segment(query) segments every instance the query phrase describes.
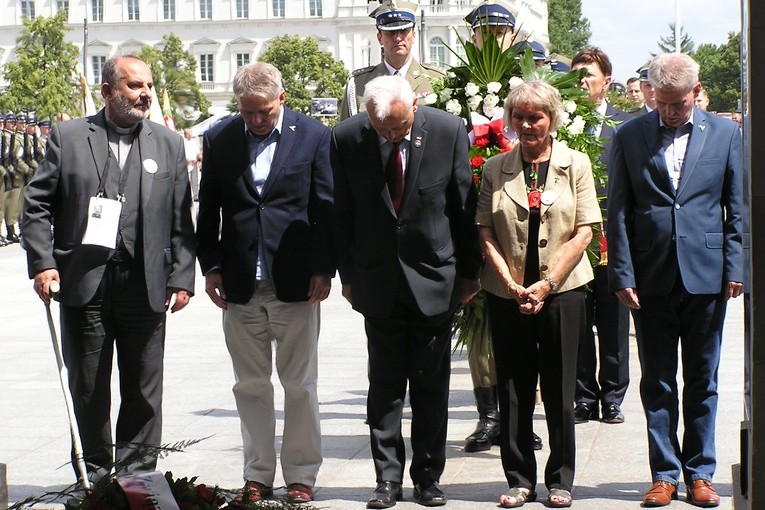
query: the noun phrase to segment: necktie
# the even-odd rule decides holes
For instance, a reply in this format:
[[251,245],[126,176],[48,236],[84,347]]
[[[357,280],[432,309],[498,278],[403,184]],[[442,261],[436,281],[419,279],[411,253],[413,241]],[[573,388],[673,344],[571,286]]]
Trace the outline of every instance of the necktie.
[[393,146],[386,164],[386,179],[391,200],[395,211],[398,212],[400,207],[403,193],[403,163],[400,148],[400,141],[391,143]]

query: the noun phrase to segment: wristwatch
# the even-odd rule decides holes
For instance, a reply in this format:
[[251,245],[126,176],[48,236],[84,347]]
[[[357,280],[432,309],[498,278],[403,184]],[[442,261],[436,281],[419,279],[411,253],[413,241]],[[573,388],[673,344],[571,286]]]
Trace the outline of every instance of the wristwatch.
[[558,284],[549,276],[545,276],[544,279],[550,286],[551,287],[551,291],[554,292],[558,289]]

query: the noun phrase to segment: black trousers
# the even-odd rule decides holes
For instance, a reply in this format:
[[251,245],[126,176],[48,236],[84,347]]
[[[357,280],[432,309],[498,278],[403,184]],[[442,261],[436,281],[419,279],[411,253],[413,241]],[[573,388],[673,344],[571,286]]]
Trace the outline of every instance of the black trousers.
[[[587,293],[587,324],[584,337],[579,348],[577,367],[577,377],[575,403],[583,402],[592,405],[613,403],[622,405],[629,383],[629,343],[630,311],[608,290],[607,266],[596,266],[594,270],[594,279],[590,284],[592,291]],[[597,349],[593,328],[593,324],[597,331]]]
[[[109,262],[99,289],[91,302],[81,307],[61,306],[61,321],[63,354],[69,375],[69,383],[86,462],[90,470],[111,466],[116,460],[123,474],[155,470],[156,456],[126,460],[135,449],[132,445],[139,444],[160,445],[162,418],[161,414],[165,328],[165,314],[154,312],[149,306],[143,267],[140,263],[128,258],[125,262]],[[117,443],[113,440],[110,416],[111,404],[111,392],[110,388],[113,354],[116,346],[121,400],[115,433]]]
[[403,276],[399,276],[398,301],[389,317],[383,318],[365,317],[365,325],[368,341],[369,367],[369,385],[367,409],[372,454],[378,483],[385,481],[402,482],[406,455],[401,429],[401,423],[408,382],[412,417],[411,426],[412,461],[409,471],[413,484],[439,480],[445,466],[450,368],[450,344],[452,311],[433,317],[422,315]]
[[500,450],[503,467],[509,486],[527,488],[534,491],[537,480],[537,470],[533,441],[533,417],[538,377],[544,406],[549,436],[550,453],[545,470],[545,484],[547,488],[572,489],[575,469],[575,439],[573,405],[577,349],[585,327],[585,293],[582,288],[550,295],[539,313],[535,315],[521,314],[517,303],[512,299],[506,299],[487,293],[487,300],[497,374],[497,385],[500,416]]

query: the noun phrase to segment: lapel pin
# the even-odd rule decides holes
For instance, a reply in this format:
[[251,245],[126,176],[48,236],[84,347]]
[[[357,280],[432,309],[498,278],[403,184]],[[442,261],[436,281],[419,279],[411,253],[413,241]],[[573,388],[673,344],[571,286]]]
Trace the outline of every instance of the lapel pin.
[[422,139],[420,136],[416,136],[414,141],[414,145],[416,148],[420,148],[422,144]]
[[702,123],[699,127],[701,131],[704,131],[705,127],[704,123],[703,125]]
[[294,132],[295,130],[296,125],[295,127],[295,125],[292,125],[288,126],[290,130]]

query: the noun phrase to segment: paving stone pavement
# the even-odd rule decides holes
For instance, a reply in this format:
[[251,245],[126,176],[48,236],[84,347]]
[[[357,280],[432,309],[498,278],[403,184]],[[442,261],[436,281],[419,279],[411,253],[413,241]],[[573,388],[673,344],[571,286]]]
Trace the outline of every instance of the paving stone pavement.
[[[0,463],[6,463],[10,502],[64,487],[75,480],[67,463],[70,448],[68,424],[43,306],[33,292],[22,249],[17,245],[0,248]],[[231,488],[241,486],[241,441],[238,418],[232,394],[233,374],[223,339],[220,313],[205,295],[201,274],[197,281],[197,294],[186,309],[168,317],[165,366],[164,440],[167,444],[190,439],[207,438],[182,453],[173,453],[160,461],[159,469],[172,471],[176,476],[199,476],[199,481]],[[375,483],[369,448],[368,429],[364,422],[367,366],[363,321],[340,296],[338,279],[329,299],[322,304],[322,325],[319,349],[319,392],[325,460],[317,479],[316,508],[337,509],[362,509]],[[638,393],[639,370],[633,337],[630,366],[632,383],[623,406],[626,422],[618,426],[594,422],[577,425],[577,467],[574,492],[574,509],[639,509],[642,495],[649,485],[645,424]],[[453,354],[446,470],[441,481],[452,510],[497,508],[498,497],[507,487],[501,468],[498,448],[472,455],[462,451],[464,437],[472,432],[476,419],[466,355],[458,351]],[[720,406],[717,423],[718,470],[714,481],[722,497],[721,509],[733,508],[732,465],[739,463],[739,431],[742,414],[743,363],[743,302],[740,298],[729,305],[720,375]],[[403,501],[396,506],[402,510],[421,508],[411,500],[411,482],[406,481]],[[535,429],[547,443],[542,405],[535,412]],[[548,451],[546,446],[537,455],[540,481]],[[694,508],[683,500],[671,503],[671,508]],[[275,379],[277,406],[284,401],[279,385]],[[545,508],[542,502],[528,503],[525,509]],[[542,483],[537,486],[542,501],[548,495]],[[277,435],[281,429],[282,413],[277,413]],[[405,413],[405,430],[407,434],[411,414]],[[523,361],[515,359],[502,362],[517,363]]]

